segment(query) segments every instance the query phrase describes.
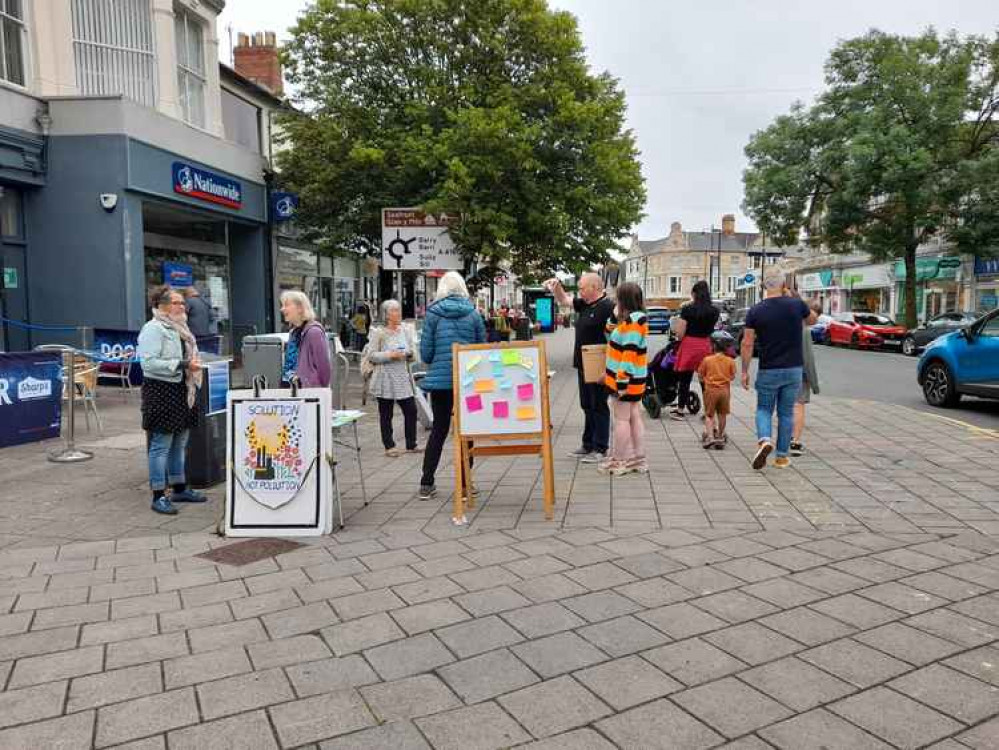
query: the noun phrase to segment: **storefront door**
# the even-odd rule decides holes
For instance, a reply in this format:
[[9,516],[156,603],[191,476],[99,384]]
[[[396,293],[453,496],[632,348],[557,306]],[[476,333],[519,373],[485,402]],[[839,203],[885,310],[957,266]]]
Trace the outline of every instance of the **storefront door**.
[[0,186],[0,318],[5,318],[0,329],[0,349],[7,351],[25,351],[30,349],[29,331],[7,321],[27,322],[28,316],[26,266],[25,262],[24,225],[20,191]]

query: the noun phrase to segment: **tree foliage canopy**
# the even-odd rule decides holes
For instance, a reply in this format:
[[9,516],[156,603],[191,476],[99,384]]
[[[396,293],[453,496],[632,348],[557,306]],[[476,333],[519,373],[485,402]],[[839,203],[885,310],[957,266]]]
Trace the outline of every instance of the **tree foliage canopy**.
[[589,73],[575,19],[567,13],[550,11],[545,0],[318,0],[301,15],[283,55],[300,114],[286,117],[281,125],[290,148],[281,155],[282,178],[301,195],[300,222],[310,235],[333,248],[348,246],[373,251],[380,246],[380,210],[384,207],[415,205],[463,217],[451,234],[465,256],[487,264],[509,258],[518,272],[539,273],[556,268],[578,269],[605,259],[607,250],[640,218],[646,196],[633,136],[624,127],[625,102],[614,78]]
[[906,316],[908,325],[915,325],[915,258],[918,245],[936,235],[962,253],[992,253],[999,244],[999,38],[941,36],[931,29],[917,37],[895,36],[876,31],[836,46],[826,64],[826,88],[810,108],[799,104],[752,137],[746,149],[750,165],[744,173],[745,209],[765,232],[786,243],[796,242],[803,233],[808,242],[838,252],[867,251],[875,260],[906,259]]

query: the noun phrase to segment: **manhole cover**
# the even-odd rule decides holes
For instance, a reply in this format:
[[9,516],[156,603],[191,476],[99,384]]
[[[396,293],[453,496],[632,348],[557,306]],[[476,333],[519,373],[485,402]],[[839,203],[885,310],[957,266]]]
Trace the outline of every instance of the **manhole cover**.
[[259,561],[263,559],[291,551],[303,546],[301,543],[282,539],[251,539],[222,547],[197,555],[197,557],[228,565],[240,566]]

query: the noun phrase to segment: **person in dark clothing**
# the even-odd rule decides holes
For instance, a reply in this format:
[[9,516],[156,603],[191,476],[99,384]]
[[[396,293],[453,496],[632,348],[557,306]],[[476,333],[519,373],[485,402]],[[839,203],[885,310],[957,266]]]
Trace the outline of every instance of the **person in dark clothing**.
[[435,475],[450,428],[454,403],[454,386],[452,378],[452,343],[472,344],[485,342],[485,326],[469,297],[466,285],[459,273],[451,271],[445,274],[439,281],[436,301],[429,306],[420,342],[421,359],[428,367],[426,375],[420,382],[420,387],[429,392],[433,421],[431,432],[426,445],[421,483],[418,498],[427,501],[436,496]]
[[695,283],[691,293],[692,301],[683,306],[678,320],[673,321],[672,329],[681,339],[675,368],[678,378],[678,395],[677,402],[670,414],[673,419],[682,420],[688,403],[692,379],[704,358],[712,353],[711,337],[719,318],[720,312],[712,303],[708,284],[702,280]]
[[192,286],[184,289],[185,304],[188,328],[195,337],[200,349],[216,353],[217,346],[215,338],[218,332],[217,313],[208,301],[202,296],[196,287]]
[[586,273],[579,278],[579,295],[575,298],[570,297],[556,278],[545,282],[545,286],[559,305],[573,307],[577,314],[573,360],[573,366],[577,369],[580,405],[584,413],[584,429],[581,446],[568,455],[585,463],[599,463],[603,461],[609,448],[610,436],[610,412],[608,404],[608,395],[603,383],[585,383],[582,363],[582,346],[607,344],[607,323],[614,318],[615,302],[606,295],[601,277],[594,273]]

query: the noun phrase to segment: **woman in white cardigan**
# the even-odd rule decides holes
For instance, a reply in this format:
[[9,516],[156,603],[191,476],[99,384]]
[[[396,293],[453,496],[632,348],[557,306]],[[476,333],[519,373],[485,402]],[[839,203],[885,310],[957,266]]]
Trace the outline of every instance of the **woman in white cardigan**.
[[401,305],[395,300],[387,300],[380,306],[385,325],[372,331],[367,347],[367,356],[374,368],[368,392],[378,401],[381,434],[386,456],[395,457],[401,454],[395,443],[392,423],[395,403],[403,413],[406,452],[415,453],[420,450],[417,446],[416,427],[417,417],[414,386],[408,364],[415,358],[415,346],[411,330],[402,324]]

